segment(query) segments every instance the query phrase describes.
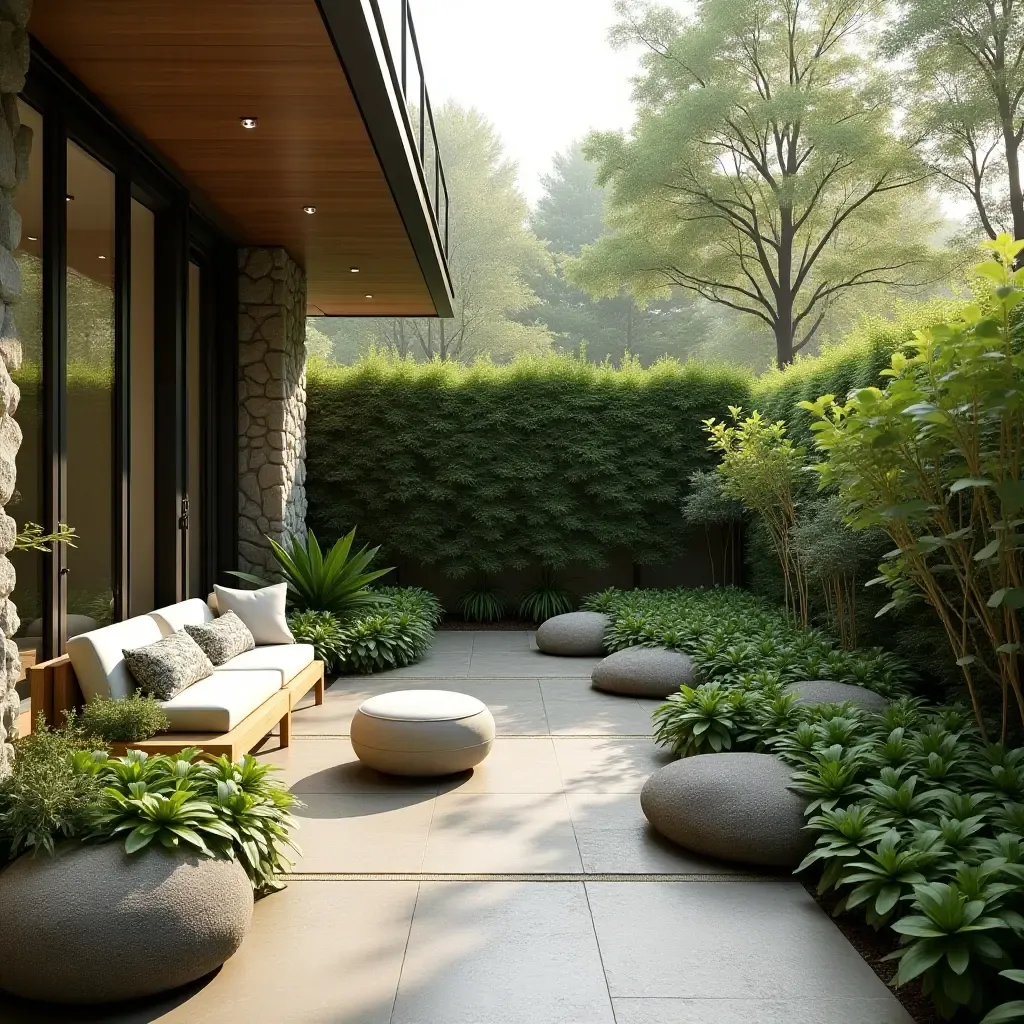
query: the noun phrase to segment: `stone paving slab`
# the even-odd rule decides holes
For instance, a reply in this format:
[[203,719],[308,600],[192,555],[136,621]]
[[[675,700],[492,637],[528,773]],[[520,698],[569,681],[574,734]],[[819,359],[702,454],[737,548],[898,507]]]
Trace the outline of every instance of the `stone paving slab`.
[[[0,1024],[101,1021],[113,1024],[604,1024],[908,1024],[910,1018],[801,886],[787,877],[754,879],[737,868],[700,859],[659,838],[645,823],[637,795],[649,775],[672,759],[650,741],[650,713],[658,702],[597,693],[589,687],[593,659],[560,659],[537,653],[531,632],[441,632],[422,663],[378,676],[336,679],[319,708],[306,701],[294,717],[291,747],[264,750],[259,759],[283,767],[283,779],[307,806],[298,809],[301,878],[256,905],[253,928],[238,954],[213,976],[172,995],[124,1007],[75,1010],[0,1001]],[[352,713],[367,696],[402,688],[458,688],[491,705],[500,732],[489,758],[473,771],[439,780],[389,778],[359,764],[347,736]],[[395,874],[382,881],[358,876]]]

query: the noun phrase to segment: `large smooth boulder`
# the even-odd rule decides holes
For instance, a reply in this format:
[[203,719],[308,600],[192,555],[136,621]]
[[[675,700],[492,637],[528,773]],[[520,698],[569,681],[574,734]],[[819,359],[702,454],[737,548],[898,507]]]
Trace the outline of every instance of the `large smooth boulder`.
[[633,647],[614,652],[598,664],[592,671],[592,687],[606,692],[644,698],[665,698],[679,690],[681,686],[692,684],[694,672],[692,658],[682,653],[661,648]]
[[95,1003],[127,1000],[176,988],[213,972],[239,948],[251,924],[254,892],[238,861],[165,851],[159,847],[128,856],[120,840],[97,845],[64,844],[54,855],[22,856],[0,874],[0,989],[28,998],[63,1003]]
[[850,703],[869,712],[880,712],[885,710],[889,702],[879,694],[860,686],[824,680],[816,680],[791,683],[784,687],[784,692],[797,694],[797,704],[810,705],[817,705]]
[[604,634],[610,624],[610,618],[605,614],[584,611],[561,614],[548,619],[537,628],[536,643],[539,650],[547,655],[599,657],[605,653]]
[[789,789],[793,769],[772,755],[740,752],[693,756],[673,763],[652,775],[641,791],[641,807],[656,831],[689,850],[712,858],[761,866],[792,868],[798,865],[814,843],[811,833],[804,831],[806,798]]

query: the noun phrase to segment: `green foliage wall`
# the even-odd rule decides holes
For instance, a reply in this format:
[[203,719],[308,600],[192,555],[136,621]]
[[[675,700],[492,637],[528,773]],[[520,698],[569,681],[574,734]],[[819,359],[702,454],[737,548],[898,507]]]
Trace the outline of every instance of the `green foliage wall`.
[[868,318],[841,344],[827,349],[819,356],[801,360],[781,371],[772,370],[757,378],[753,388],[753,404],[767,419],[787,421],[789,435],[802,444],[811,446],[810,415],[797,407],[800,401],[814,401],[826,394],[842,396],[863,387],[884,386],[885,380],[879,373],[889,365],[891,356],[896,349],[912,340],[916,331],[935,324],[955,314],[961,303],[954,300],[933,300],[904,307],[895,319]]
[[637,564],[665,563],[685,550],[688,535],[679,509],[691,472],[714,465],[700,421],[724,414],[729,404],[750,405],[750,380],[740,369],[664,361],[646,370],[631,360],[620,369],[594,366],[568,355],[525,359],[506,366],[409,363],[375,355],[351,367],[312,365],[308,383],[307,485],[310,525],[324,538],[339,536],[357,523],[366,539],[383,545],[382,564],[406,560],[438,565],[453,576],[546,564],[558,568],[574,563],[603,566],[613,552],[627,551]]

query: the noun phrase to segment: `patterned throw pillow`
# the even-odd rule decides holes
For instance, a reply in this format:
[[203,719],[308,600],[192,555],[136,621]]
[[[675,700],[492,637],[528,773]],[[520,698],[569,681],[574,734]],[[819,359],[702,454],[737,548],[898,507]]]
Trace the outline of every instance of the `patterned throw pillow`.
[[169,700],[196,682],[213,674],[213,666],[201,647],[185,632],[179,631],[154,643],[139,648],[122,650],[129,671],[144,692],[161,701]]
[[235,656],[254,649],[255,645],[253,634],[238,616],[232,611],[228,611],[220,617],[210,622],[199,625],[185,625],[185,631],[202,649],[214,666],[220,666]]

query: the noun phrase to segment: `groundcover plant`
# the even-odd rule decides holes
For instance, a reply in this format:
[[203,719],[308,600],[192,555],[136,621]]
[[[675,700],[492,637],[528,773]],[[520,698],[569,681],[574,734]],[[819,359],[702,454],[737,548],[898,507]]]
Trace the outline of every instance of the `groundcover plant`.
[[[723,588],[715,591],[606,591],[588,598],[583,606],[612,616],[605,642],[613,650],[635,645],[666,646],[693,656],[698,685],[684,688],[654,712],[657,740],[684,756],[718,751],[757,750],[774,753],[793,766],[793,788],[808,796],[807,826],[816,844],[797,871],[817,873],[819,892],[835,891],[839,899],[836,913],[860,914],[875,928],[890,928],[899,936],[897,987],[918,978],[944,1018],[976,1019],[990,1009],[989,1023],[1012,1020],[1021,1007],[993,1007],[1015,996],[1013,966],[1024,952],[1024,749],[984,741],[969,707],[932,705],[912,695],[913,676],[905,665],[885,651],[838,649],[826,634],[797,626],[784,612],[747,593]],[[786,683],[826,678],[863,686],[889,698],[885,712],[873,715],[850,704],[803,707],[782,690]]]

